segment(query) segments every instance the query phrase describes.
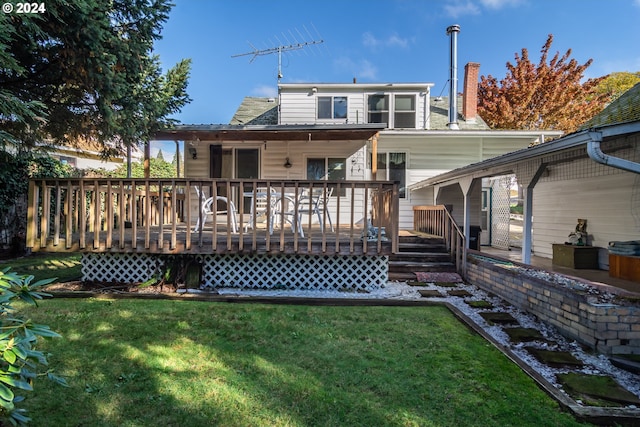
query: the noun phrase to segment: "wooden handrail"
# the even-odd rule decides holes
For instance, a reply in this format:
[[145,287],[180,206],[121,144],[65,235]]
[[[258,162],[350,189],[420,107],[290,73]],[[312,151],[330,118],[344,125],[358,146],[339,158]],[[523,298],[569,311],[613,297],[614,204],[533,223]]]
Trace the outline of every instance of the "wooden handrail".
[[[398,218],[398,184],[384,181],[243,180],[235,179],[93,179],[39,179],[30,181],[27,233],[28,245],[32,251],[66,251],[164,253],[204,253],[259,252],[339,254],[382,254],[397,250]],[[274,217],[273,204],[268,204],[267,218],[277,218],[274,229],[257,227],[250,213],[252,209],[244,195],[248,192],[256,193],[259,188],[275,189],[274,193],[269,192],[268,197],[287,197],[296,202],[302,193],[323,190],[322,202],[327,202],[331,211],[323,210],[318,217],[310,212],[297,213],[298,204],[294,202],[291,213]],[[237,232],[233,232],[233,216],[212,215],[213,219],[204,221],[202,203],[209,198],[232,201],[236,209]],[[370,217],[378,227],[378,237],[368,241],[363,230]],[[198,219],[206,225],[195,232],[193,227]],[[204,191],[199,198],[193,190],[196,186]],[[318,228],[318,219],[328,226]],[[334,224],[334,233],[328,225],[329,219]],[[219,207],[214,203],[212,210],[225,210]],[[380,228],[385,227],[386,235],[381,234]],[[329,189],[333,189],[333,195],[328,197]]]
[[443,238],[447,249],[456,267],[456,271],[464,278],[466,278],[467,264],[467,239],[447,209],[444,205],[433,205],[429,206],[414,206],[414,228],[415,230]]

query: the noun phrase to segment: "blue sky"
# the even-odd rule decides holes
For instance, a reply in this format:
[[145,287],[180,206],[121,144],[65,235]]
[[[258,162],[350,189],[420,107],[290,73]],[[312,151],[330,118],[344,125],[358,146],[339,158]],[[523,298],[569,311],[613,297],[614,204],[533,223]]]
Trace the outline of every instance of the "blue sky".
[[505,76],[507,62],[513,62],[515,54],[527,47],[531,61],[538,63],[541,48],[550,33],[555,37],[550,53],[572,51],[571,57],[582,64],[591,58],[594,63],[587,69],[586,77],[597,77],[616,71],[640,71],[640,0],[296,0],[174,0],[175,5],[155,47],[165,70],[183,58],[192,58],[192,69],[188,91],[193,101],[175,117],[185,124],[228,123],[245,96],[274,96],[277,92],[278,55],[231,57],[257,49],[263,50],[285,45],[322,40],[323,43],[284,53],[282,59],[282,83],[311,82],[338,83],[351,82],[355,76],[358,82],[429,82],[434,84],[432,95],[448,95],[449,59],[449,39],[445,32],[448,25],[457,24],[462,28],[458,38],[459,78],[462,82],[464,63],[480,62],[480,75]]

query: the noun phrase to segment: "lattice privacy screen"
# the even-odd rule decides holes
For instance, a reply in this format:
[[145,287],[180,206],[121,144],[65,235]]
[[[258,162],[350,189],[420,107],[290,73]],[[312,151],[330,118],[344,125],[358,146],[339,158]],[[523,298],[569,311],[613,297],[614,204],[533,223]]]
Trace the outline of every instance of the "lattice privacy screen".
[[496,177],[492,183],[491,225],[492,229],[491,236],[491,246],[502,249],[509,249],[510,231],[510,189],[512,180],[510,175],[509,176]]
[[[388,256],[322,256],[300,255],[242,255],[238,254],[220,255],[196,255],[197,260],[202,264],[202,289],[229,287],[244,289],[336,290],[343,289],[358,291],[368,291],[377,289],[388,281]],[[109,282],[134,283],[142,282],[151,278],[163,261],[157,256],[142,254],[97,254],[89,253],[82,256],[82,279]]]

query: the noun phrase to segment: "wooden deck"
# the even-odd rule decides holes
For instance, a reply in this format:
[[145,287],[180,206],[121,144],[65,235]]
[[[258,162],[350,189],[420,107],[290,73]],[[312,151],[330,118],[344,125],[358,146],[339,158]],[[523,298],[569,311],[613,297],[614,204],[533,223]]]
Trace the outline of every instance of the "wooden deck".
[[160,230],[157,226],[150,234],[152,238],[147,239],[145,230],[136,230],[136,237],[134,242],[132,229],[125,229],[121,242],[119,230],[115,230],[109,240],[106,231],[100,231],[96,236],[92,232],[90,242],[81,248],[78,232],[71,235],[71,244],[67,246],[65,238],[60,238],[56,245],[51,237],[40,250],[50,252],[131,253],[182,254],[210,254],[214,253],[267,254],[351,255],[387,255],[392,253],[392,244],[389,240],[369,241],[362,238],[362,227],[336,227],[335,232],[321,232],[318,225],[306,230],[304,238],[288,230],[275,230],[271,235],[264,229],[258,229],[255,234],[250,230],[246,234],[243,229],[235,233],[227,233],[223,226],[216,227],[216,231],[210,226],[206,226],[202,232],[193,232],[192,228],[185,225],[177,225],[174,242],[171,228],[165,228],[160,239]]
[[[385,255],[397,251],[398,184],[387,182],[350,181],[194,180],[185,179],[165,180],[47,179],[30,181],[29,206],[27,226],[27,247],[33,251],[171,254],[199,254],[226,253],[344,255]],[[275,216],[273,233],[267,233],[266,223],[258,223],[250,193],[256,195],[260,188],[271,188],[269,198],[287,197],[292,202],[291,211]],[[327,214],[323,212],[317,219],[310,211],[297,210],[301,195],[319,190],[335,197],[323,196],[333,204],[331,216],[335,228],[332,232]],[[194,189],[204,189],[211,198],[226,201],[213,209],[227,210],[226,200],[236,213],[237,229],[233,230],[233,215],[204,215],[199,208],[204,200]],[[194,225],[204,219],[208,218],[202,231],[194,232]],[[271,206],[263,215],[270,219],[276,208]],[[374,227],[363,231],[363,224],[370,224]],[[321,229],[318,222],[326,225]]]

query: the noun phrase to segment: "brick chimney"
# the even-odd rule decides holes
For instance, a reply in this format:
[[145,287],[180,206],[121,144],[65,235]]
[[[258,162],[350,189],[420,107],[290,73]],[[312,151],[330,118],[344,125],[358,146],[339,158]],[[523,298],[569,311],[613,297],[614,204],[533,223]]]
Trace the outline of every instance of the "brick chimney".
[[465,65],[464,87],[463,96],[463,104],[462,108],[463,118],[466,121],[475,121],[477,113],[478,97],[478,85],[480,64],[471,62]]

